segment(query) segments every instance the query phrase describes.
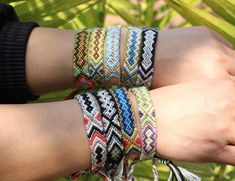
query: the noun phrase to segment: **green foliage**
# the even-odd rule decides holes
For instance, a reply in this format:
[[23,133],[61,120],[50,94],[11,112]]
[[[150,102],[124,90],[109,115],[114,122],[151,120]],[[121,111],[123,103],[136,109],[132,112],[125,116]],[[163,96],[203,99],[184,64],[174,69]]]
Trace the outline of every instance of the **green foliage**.
[[[189,22],[193,25],[202,25],[207,26],[211,28],[221,34],[231,42],[235,45],[235,30],[234,32],[235,26],[235,1],[223,0],[203,0],[199,4],[193,5],[187,2],[187,0],[165,0],[165,1],[180,14]],[[205,9],[199,8],[203,1],[203,3],[207,5]]]
[[[235,45],[235,0],[165,0],[165,3],[156,3],[156,0],[137,0],[133,2],[132,0],[0,0],[4,3],[9,3],[14,6],[22,21],[37,21],[41,26],[70,29],[76,29],[86,27],[100,27],[112,24],[117,24],[119,23],[106,21],[107,16],[117,17],[123,21],[123,24],[129,24],[137,26],[149,26],[162,28],[166,27],[172,27],[171,23],[178,17],[178,13],[184,17],[186,21],[174,25],[174,27],[193,25],[204,25],[209,27],[220,33]],[[192,171],[201,176],[203,181],[235,181],[235,172],[232,166],[212,164],[195,164],[177,163],[180,165]],[[148,162],[139,163],[135,170],[135,177],[137,181],[149,181],[154,179],[151,170],[151,161],[146,161]],[[48,102],[53,101],[62,100],[73,90],[66,90],[42,96],[37,102]],[[166,181],[169,173],[168,168],[160,164],[158,165],[159,175],[159,181]],[[95,181],[100,179],[95,176],[88,176],[81,177],[80,181]],[[58,181],[66,181],[65,178],[55,180]]]

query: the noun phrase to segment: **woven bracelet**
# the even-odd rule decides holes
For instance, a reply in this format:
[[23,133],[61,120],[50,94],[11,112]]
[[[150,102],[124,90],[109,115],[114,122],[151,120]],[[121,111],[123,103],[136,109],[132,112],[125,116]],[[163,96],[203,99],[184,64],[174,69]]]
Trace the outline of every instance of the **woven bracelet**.
[[99,105],[98,105],[94,96],[90,93],[86,93],[82,94],[76,94],[75,98],[80,104],[83,112],[84,120],[84,124],[86,128],[88,138],[91,151],[91,156],[92,164],[90,172],[95,173],[104,168],[106,159],[107,151],[107,141],[104,134],[103,130],[104,128],[101,119],[101,114],[99,109]]
[[94,94],[100,106],[102,118],[102,120],[104,127],[104,133],[106,137],[107,141],[107,159],[105,165],[105,172],[110,176],[113,178],[114,176],[119,174],[121,166],[121,163],[123,159],[124,155],[124,150],[123,141],[120,122],[119,121],[118,108],[114,99],[110,92],[107,90],[100,90]]
[[94,82],[90,79],[88,73],[87,75],[88,63],[88,50],[89,46],[90,36],[92,29],[80,29],[75,35],[75,39],[73,57],[73,69],[75,81],[75,86],[80,89],[84,89],[90,87],[94,87]]
[[91,33],[89,48],[89,49],[88,68],[87,73],[90,77],[90,79],[94,81],[96,86],[102,86],[104,81],[104,69],[103,65],[104,47],[106,33],[106,29],[104,28],[95,28]]
[[156,152],[157,139],[156,124],[155,110],[154,109],[152,100],[147,89],[147,88],[142,86],[142,87],[128,89],[135,95],[138,107],[139,116],[140,120],[141,133],[142,137],[141,142],[142,144],[140,160],[147,160],[153,158]]
[[153,74],[154,61],[155,53],[155,48],[157,43],[158,33],[158,29],[154,28],[143,28],[142,31],[142,42],[140,54],[141,54],[140,59],[138,70],[137,85],[140,86],[145,85],[143,86],[151,87],[152,78]]
[[140,28],[129,26],[128,29],[127,41],[125,49],[124,61],[121,70],[121,85],[127,87],[132,87],[136,86],[138,73],[138,67],[140,60],[140,52],[142,37],[142,32],[141,28]]
[[110,27],[108,28],[107,29],[107,33],[105,41],[104,63],[104,74],[105,80],[108,85],[120,85],[120,60],[119,55],[120,37],[120,27]]
[[119,109],[119,113],[121,121],[122,130],[123,136],[123,140],[125,152],[125,160],[127,161],[131,159],[135,159],[140,157],[141,150],[139,134],[138,133],[138,129],[135,121],[133,108],[128,97],[127,90],[124,88],[118,88],[116,89],[110,90],[111,92],[114,96],[117,103]]

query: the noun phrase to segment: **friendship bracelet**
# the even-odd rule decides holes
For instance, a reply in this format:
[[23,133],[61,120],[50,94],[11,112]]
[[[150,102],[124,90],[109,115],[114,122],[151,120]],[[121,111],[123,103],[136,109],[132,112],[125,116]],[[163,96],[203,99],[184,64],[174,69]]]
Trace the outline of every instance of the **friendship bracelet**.
[[138,73],[138,66],[140,59],[140,47],[142,39],[142,32],[141,28],[140,28],[129,26],[128,29],[127,43],[126,43],[124,59],[123,65],[121,71],[121,81],[122,85],[128,87],[132,87],[136,86]]
[[152,86],[151,85],[153,73],[154,60],[155,52],[155,48],[157,43],[158,33],[158,29],[154,28],[143,28],[142,31],[142,37],[143,41],[142,41],[140,61],[138,69],[138,72],[137,85],[141,86],[144,85],[148,87]]
[[80,104],[83,112],[84,120],[84,124],[86,128],[88,138],[91,151],[91,156],[92,164],[90,172],[95,173],[104,168],[106,159],[107,151],[107,141],[104,135],[104,128],[101,119],[101,114],[99,109],[99,105],[98,105],[94,96],[90,93],[85,93],[83,94],[78,94],[74,97]]
[[119,55],[120,37],[120,27],[111,27],[107,28],[107,33],[105,41],[105,45],[104,64],[104,74],[105,80],[108,85],[120,85],[120,60]]
[[74,55],[74,62],[73,66],[74,70],[75,83],[76,87],[80,88],[80,89],[94,86],[94,82],[90,79],[89,78],[85,72],[87,72],[88,56],[88,50],[89,42],[91,31],[93,29],[82,29],[78,30],[75,36]]
[[118,88],[116,89],[110,90],[111,92],[114,96],[118,106],[119,115],[120,115],[123,136],[123,140],[125,152],[125,161],[127,161],[131,159],[137,159],[139,158],[141,153],[140,148],[141,150],[140,142],[140,138],[139,138],[137,126],[134,117],[134,113],[133,108],[128,97],[128,96],[127,92],[125,88]]
[[146,87],[142,86],[142,87],[128,89],[135,95],[138,107],[140,120],[140,125],[142,133],[142,144],[140,160],[145,160],[153,158],[156,152],[157,137],[156,128],[156,122],[155,111],[154,109],[152,100]]
[[104,126],[104,133],[106,137],[107,141],[107,159],[105,164],[105,168],[109,175],[113,176],[117,175],[120,170],[120,164],[123,159],[124,155],[124,150],[122,137],[121,126],[119,121],[118,108],[114,99],[110,92],[107,90],[102,90],[95,93],[93,94],[96,98],[98,103],[99,103],[102,117],[102,121]]
[[104,28],[96,28],[92,31],[91,35],[89,49],[89,56],[88,69],[88,73],[90,77],[95,83],[97,86],[101,86],[103,84],[104,78],[103,56],[104,54],[104,44],[106,33],[106,29]]

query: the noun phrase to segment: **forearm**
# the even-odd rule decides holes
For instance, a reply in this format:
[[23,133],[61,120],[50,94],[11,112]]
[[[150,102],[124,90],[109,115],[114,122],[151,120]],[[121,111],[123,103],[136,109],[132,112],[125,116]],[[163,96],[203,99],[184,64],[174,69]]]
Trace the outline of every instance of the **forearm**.
[[[0,151],[0,159],[1,169],[0,174],[1,178],[7,181],[22,180],[50,180],[70,174],[80,170],[85,170],[91,167],[91,155],[86,130],[83,121],[83,114],[79,103],[75,100],[69,100],[60,102],[39,104],[15,105],[4,105],[0,106],[1,115],[0,118],[0,141],[2,148]],[[139,136],[141,139],[140,123],[137,103],[134,95],[129,92],[131,102],[135,111],[135,116],[138,128]],[[152,98],[153,100],[157,95],[157,91],[155,90],[150,92],[156,92]]]
[[41,104],[17,105],[12,105],[0,106],[1,115],[0,118],[0,141],[1,145],[0,154],[0,163],[1,167],[0,174],[2,180],[10,181],[19,180],[51,180],[58,177],[67,175],[78,170],[81,170],[89,168],[90,160],[90,155],[88,143],[83,121],[81,110],[77,101],[73,100],[60,102]]
[[[75,31],[71,30],[62,30],[50,28],[35,28],[31,34],[30,38],[28,42],[26,56],[26,73],[27,79],[29,86],[32,90],[35,95],[40,95],[48,92],[70,88],[74,88],[75,87],[73,71],[73,51]],[[126,37],[127,31],[125,27],[122,27],[121,33],[120,44],[120,62],[123,62],[125,47]]]
[[35,28],[31,34],[28,44],[26,54],[26,75],[29,86],[32,90],[35,95],[40,95],[52,91],[60,90],[74,87],[73,68],[73,51],[74,39],[75,31],[69,30],[61,30],[49,28]]

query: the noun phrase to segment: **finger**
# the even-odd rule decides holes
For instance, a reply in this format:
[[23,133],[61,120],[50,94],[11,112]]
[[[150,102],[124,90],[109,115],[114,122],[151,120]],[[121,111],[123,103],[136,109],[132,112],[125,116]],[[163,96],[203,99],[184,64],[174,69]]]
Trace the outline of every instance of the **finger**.
[[235,146],[233,145],[229,145],[225,146],[225,147],[224,151],[219,154],[218,157],[218,162],[232,165],[235,165]]

